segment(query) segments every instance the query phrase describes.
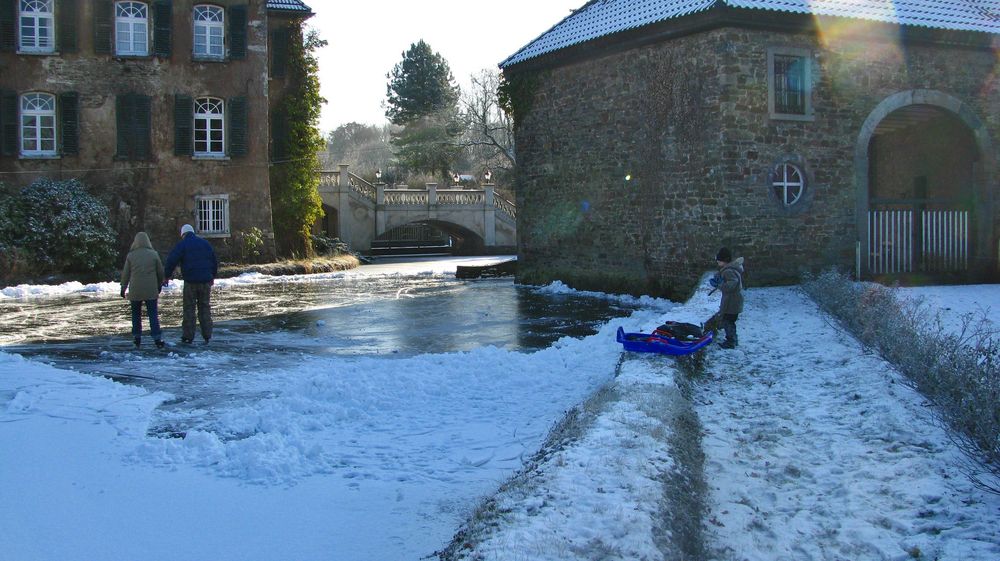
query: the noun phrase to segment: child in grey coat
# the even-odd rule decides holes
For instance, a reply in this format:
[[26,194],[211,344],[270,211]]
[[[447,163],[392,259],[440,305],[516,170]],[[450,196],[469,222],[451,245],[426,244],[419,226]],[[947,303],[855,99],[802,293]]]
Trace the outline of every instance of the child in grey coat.
[[727,349],[736,348],[738,343],[736,324],[739,315],[743,310],[744,299],[742,294],[743,282],[743,257],[732,260],[732,252],[727,248],[723,247],[718,252],[716,258],[717,264],[720,270],[710,281],[711,285],[722,293],[719,315],[726,337],[720,346]]

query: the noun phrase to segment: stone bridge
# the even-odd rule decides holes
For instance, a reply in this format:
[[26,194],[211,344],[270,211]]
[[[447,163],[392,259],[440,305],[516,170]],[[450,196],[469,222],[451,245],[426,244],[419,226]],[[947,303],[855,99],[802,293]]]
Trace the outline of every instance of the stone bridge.
[[496,194],[492,183],[476,189],[439,189],[437,184],[429,183],[423,188],[398,187],[393,189],[383,184],[372,184],[349,172],[346,165],[341,165],[339,171],[321,171],[319,192],[327,215],[322,229],[328,235],[337,237],[346,242],[356,251],[367,252],[372,248],[372,242],[395,228],[410,224],[428,224],[448,234],[454,241],[457,252],[516,252],[516,209],[513,203]]

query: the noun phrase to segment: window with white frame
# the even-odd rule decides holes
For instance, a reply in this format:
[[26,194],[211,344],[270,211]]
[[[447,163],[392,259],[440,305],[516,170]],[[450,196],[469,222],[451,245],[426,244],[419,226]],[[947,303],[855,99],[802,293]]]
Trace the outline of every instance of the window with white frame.
[[197,215],[196,220],[196,228],[198,233],[206,235],[229,235],[229,199],[228,195],[196,196]]
[[148,9],[147,5],[141,2],[125,1],[115,3],[115,36],[116,54],[122,56],[146,56],[149,52],[148,46],[149,42]]
[[790,207],[801,201],[805,188],[805,177],[801,170],[796,166],[790,163],[783,163],[776,166],[772,173],[772,188],[777,198],[785,208]]
[[199,5],[194,7],[194,56],[198,58],[224,58],[224,11],[220,7],[208,5]]
[[224,103],[222,99],[206,97],[196,99],[194,105],[194,156],[221,157],[225,155],[224,123]]
[[53,0],[19,0],[19,52],[50,53],[55,51]]
[[57,154],[56,143],[56,105],[55,96],[44,93],[28,93],[21,96],[20,110],[21,154],[25,156],[53,156]]
[[770,117],[774,119],[809,120],[813,119],[811,55],[809,49],[787,48],[773,48],[768,50],[768,69],[769,85],[768,96]]

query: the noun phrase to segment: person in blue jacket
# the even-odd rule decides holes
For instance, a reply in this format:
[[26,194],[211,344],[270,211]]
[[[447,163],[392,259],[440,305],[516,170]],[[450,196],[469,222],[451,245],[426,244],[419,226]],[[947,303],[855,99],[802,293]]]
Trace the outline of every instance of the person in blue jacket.
[[181,241],[177,243],[168,256],[165,265],[165,286],[171,277],[176,267],[180,265],[184,282],[183,291],[182,343],[190,343],[194,340],[196,314],[202,337],[207,344],[212,336],[212,324],[210,297],[213,284],[218,271],[218,264],[214,250],[209,242],[197,236],[191,224],[184,224],[181,229]]

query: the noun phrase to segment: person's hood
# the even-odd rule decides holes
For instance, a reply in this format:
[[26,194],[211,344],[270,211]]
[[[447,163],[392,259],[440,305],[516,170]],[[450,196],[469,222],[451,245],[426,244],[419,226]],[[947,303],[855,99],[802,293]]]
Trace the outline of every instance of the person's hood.
[[744,257],[739,257],[722,267],[723,269],[727,268],[731,268],[735,269],[742,274],[744,271],[743,265],[744,261]]
[[154,249],[148,236],[145,232],[138,232],[135,236],[134,240],[130,248],[130,252],[132,250],[145,248],[146,249]]

